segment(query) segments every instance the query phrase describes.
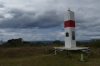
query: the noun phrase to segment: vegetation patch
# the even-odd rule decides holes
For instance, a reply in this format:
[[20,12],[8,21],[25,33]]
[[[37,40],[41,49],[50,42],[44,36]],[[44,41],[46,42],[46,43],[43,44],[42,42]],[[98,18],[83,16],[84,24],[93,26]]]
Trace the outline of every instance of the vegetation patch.
[[[75,51],[68,51],[68,53],[67,55],[67,51],[57,51],[57,55],[54,55],[54,52],[53,47],[65,46],[64,45],[64,43],[60,42],[62,41],[57,40],[51,43],[47,44],[41,43],[42,42],[33,43],[25,41],[24,41],[20,38],[16,39],[12,39],[7,41],[7,42],[0,45],[0,65],[3,66],[98,66],[100,65],[99,61],[100,63],[100,42],[99,40],[95,41],[85,42],[77,42],[77,46],[86,46],[90,47],[90,51],[89,52]],[[80,59],[82,53],[84,57],[83,60],[84,58],[84,62],[81,62]]]

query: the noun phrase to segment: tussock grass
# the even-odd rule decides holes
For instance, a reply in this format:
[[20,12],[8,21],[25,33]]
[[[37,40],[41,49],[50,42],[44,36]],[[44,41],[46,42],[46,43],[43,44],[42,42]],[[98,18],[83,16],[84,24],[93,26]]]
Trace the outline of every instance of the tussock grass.
[[[24,47],[8,48],[0,48],[0,66],[99,66],[100,64],[100,54],[97,54],[97,50],[100,50],[95,48],[91,48],[91,52],[94,54],[89,58],[87,58],[89,54],[90,53],[82,53],[84,54],[84,58],[85,62],[78,61],[80,60],[80,56],[81,52],[77,52],[75,53],[69,52],[69,53],[67,56],[66,51],[57,52],[57,56],[56,54],[55,56],[51,46],[50,47],[46,47],[42,46],[44,47],[40,46],[42,47]],[[46,50],[47,48],[47,52]]]

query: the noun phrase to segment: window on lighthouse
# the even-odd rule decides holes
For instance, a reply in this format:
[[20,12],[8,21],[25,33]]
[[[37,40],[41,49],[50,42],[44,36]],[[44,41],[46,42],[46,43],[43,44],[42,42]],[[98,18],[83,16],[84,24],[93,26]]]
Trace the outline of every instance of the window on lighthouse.
[[69,37],[69,33],[67,31],[66,36],[67,37]]

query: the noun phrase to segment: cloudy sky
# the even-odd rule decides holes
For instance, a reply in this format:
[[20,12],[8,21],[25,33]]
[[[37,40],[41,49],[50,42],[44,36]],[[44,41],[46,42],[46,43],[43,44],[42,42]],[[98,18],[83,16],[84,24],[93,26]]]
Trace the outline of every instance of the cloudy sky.
[[95,38],[100,38],[100,0],[0,0],[0,40],[2,40],[6,41],[10,39],[17,38],[23,38],[23,40],[34,41],[57,40],[64,40],[64,29],[63,25],[64,21],[64,13],[68,10],[69,6],[71,10],[75,12],[76,30],[76,40],[87,40]]

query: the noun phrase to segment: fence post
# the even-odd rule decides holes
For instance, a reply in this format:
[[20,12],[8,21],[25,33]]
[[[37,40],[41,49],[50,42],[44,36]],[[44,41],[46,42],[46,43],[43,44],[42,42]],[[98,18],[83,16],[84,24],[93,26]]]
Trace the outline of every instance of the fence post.
[[79,60],[84,61],[83,58],[83,54],[81,54],[81,59]]
[[56,54],[56,48],[55,50],[55,56]]

